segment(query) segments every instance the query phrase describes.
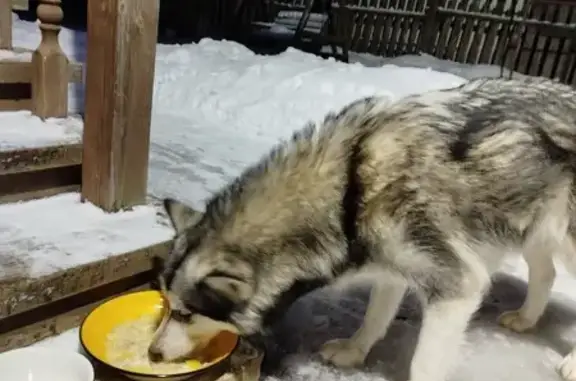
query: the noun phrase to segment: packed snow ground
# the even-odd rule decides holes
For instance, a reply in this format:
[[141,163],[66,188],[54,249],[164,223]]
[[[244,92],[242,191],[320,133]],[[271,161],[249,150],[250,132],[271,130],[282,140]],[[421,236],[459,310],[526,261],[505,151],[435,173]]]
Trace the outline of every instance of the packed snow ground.
[[[200,208],[204,198],[264,153],[279,139],[287,137],[309,119],[318,120],[328,111],[338,108],[358,97],[378,93],[394,100],[411,93],[457,85],[464,81],[463,77],[478,75],[478,68],[440,65],[436,71],[391,65],[368,67],[358,64],[349,65],[319,58],[293,50],[271,57],[262,57],[235,43],[204,40],[198,44],[181,46],[158,46],[153,113],[150,180],[149,189],[154,196],[175,196]],[[526,268],[519,259],[510,259],[505,265],[506,274],[496,281],[493,292],[471,326],[468,342],[461,352],[461,362],[451,380],[458,381],[555,381],[559,379],[553,367],[576,341],[576,332],[572,323],[576,317],[576,283],[564,271],[560,271],[552,302],[540,330],[533,334],[515,335],[497,327],[495,317],[501,310],[520,305],[525,289]],[[404,381],[419,328],[418,309],[409,297],[386,338],[371,352],[366,369],[344,372],[321,365],[311,354],[328,338],[350,335],[358,326],[365,308],[366,290],[355,290],[342,294],[332,290],[320,290],[298,302],[289,312],[279,328],[278,343],[283,350],[294,355],[287,361],[285,371],[267,379],[325,381],[340,380],[371,381],[379,380]],[[84,213],[73,211],[78,198],[60,195],[60,202],[45,200],[10,206],[0,206],[0,229],[16,228],[12,235],[26,234],[31,217],[24,218],[20,215],[35,213],[36,205],[53,203],[53,213],[69,216],[57,221],[68,228],[84,225],[86,230],[94,229],[80,220],[92,215],[98,221],[97,213],[88,207]],[[65,52],[81,61],[85,55],[85,34],[62,30],[61,39]],[[39,40],[35,24],[15,21],[15,45],[34,48]],[[77,350],[77,331],[73,330],[37,345],[50,345]],[[33,234],[39,235],[55,221],[38,222]],[[406,58],[412,66],[429,58]],[[73,235],[56,235],[59,241],[78,238]],[[98,226],[111,226],[115,216],[109,216],[109,221]],[[100,244],[106,243],[106,236],[100,235]],[[139,212],[151,216],[144,206]],[[141,234],[143,240],[149,232],[146,228]],[[449,73],[457,69],[460,77]],[[87,239],[81,247],[91,244]]]

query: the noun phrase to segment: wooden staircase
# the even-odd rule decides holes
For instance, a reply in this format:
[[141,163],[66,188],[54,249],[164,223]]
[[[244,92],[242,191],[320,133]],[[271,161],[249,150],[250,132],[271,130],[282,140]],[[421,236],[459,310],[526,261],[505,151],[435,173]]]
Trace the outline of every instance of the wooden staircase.
[[50,196],[64,192],[72,192],[80,190],[81,181],[82,145],[78,144],[63,145],[34,148],[0,151],[0,204],[5,203],[21,201]]
[[33,278],[15,276],[10,278],[0,279],[0,352],[28,345],[78,326],[89,311],[104,300],[115,295],[135,288],[148,287],[153,277],[151,257],[156,256],[166,256],[170,246],[169,241],[108,258],[41,277]]
[[[0,0],[0,111],[11,111],[28,110],[43,119],[53,117],[68,117],[68,83],[79,83],[83,81],[83,65],[76,63],[71,64],[58,43],[58,36],[63,16],[59,0],[40,0],[37,9],[41,42],[35,51],[14,47],[12,40],[12,8],[22,9],[27,6],[26,2],[10,0]],[[80,190],[81,178],[82,146],[79,141],[73,144],[26,147],[15,149],[0,149],[0,203],[12,202],[53,195],[62,192]]]
[[[149,137],[157,24],[159,1],[100,0],[89,2],[88,43],[88,61],[93,62],[86,80],[86,121],[77,139],[56,140],[47,144],[26,145],[0,144],[0,203],[28,200],[70,191],[81,191],[82,200],[88,201],[105,212],[114,212],[145,204],[148,167]],[[147,286],[152,278],[151,256],[166,256],[171,244],[163,233],[146,242],[159,242],[147,247],[120,249],[108,251],[98,258],[34,276],[25,266],[27,250],[43,255],[45,249],[41,244],[31,249],[26,237],[14,248],[4,242],[0,247],[0,352],[27,345],[77,326],[93,306],[114,295],[136,288]],[[43,41],[33,53],[12,46],[11,30],[11,0],[0,0],[0,110],[27,110],[46,122],[46,128],[50,128],[50,118],[68,118],[68,84],[82,80],[82,66],[68,61],[58,44],[59,23],[62,19],[61,0],[39,0],[37,11]],[[0,236],[11,238],[11,224],[5,224]],[[131,36],[120,43],[116,37],[120,29]],[[75,247],[72,255],[81,256],[83,247]],[[119,108],[120,101],[134,96],[139,95]],[[124,62],[139,62],[137,66],[125,67]],[[106,28],[110,33],[94,33]],[[5,123],[0,123],[0,138]],[[70,250],[58,254],[71,254]]]

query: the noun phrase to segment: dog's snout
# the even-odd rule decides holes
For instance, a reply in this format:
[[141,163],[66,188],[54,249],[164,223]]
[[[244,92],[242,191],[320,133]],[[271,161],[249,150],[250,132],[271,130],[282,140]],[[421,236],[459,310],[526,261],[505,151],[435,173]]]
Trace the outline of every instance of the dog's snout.
[[163,360],[163,356],[162,353],[158,352],[155,350],[151,348],[148,351],[148,355],[150,360],[153,362],[160,362]]

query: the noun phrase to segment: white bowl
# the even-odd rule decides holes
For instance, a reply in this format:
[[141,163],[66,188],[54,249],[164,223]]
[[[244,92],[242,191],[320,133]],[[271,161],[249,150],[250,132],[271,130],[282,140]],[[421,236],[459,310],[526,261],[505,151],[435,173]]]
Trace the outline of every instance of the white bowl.
[[28,347],[5,352],[0,354],[0,379],[9,381],[94,381],[94,370],[92,364],[81,354],[60,349],[38,348]]

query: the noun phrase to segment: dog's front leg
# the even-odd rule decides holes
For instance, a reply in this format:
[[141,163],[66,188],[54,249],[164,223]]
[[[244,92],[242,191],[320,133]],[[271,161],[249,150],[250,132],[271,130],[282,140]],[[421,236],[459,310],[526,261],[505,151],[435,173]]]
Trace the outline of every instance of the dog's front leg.
[[482,288],[457,297],[447,297],[437,296],[425,306],[422,327],[420,332],[417,346],[412,361],[410,371],[410,381],[445,381],[458,357],[458,350],[465,337],[465,332],[469,321],[481,302],[483,294]]
[[403,281],[397,280],[396,283],[388,283],[379,279],[374,284],[371,291],[369,303],[364,320],[361,326],[351,338],[331,340],[325,343],[320,352],[321,357],[326,361],[338,367],[350,367],[362,365],[368,353],[374,344],[385,335],[388,328],[397,311],[405,293],[407,286]]

